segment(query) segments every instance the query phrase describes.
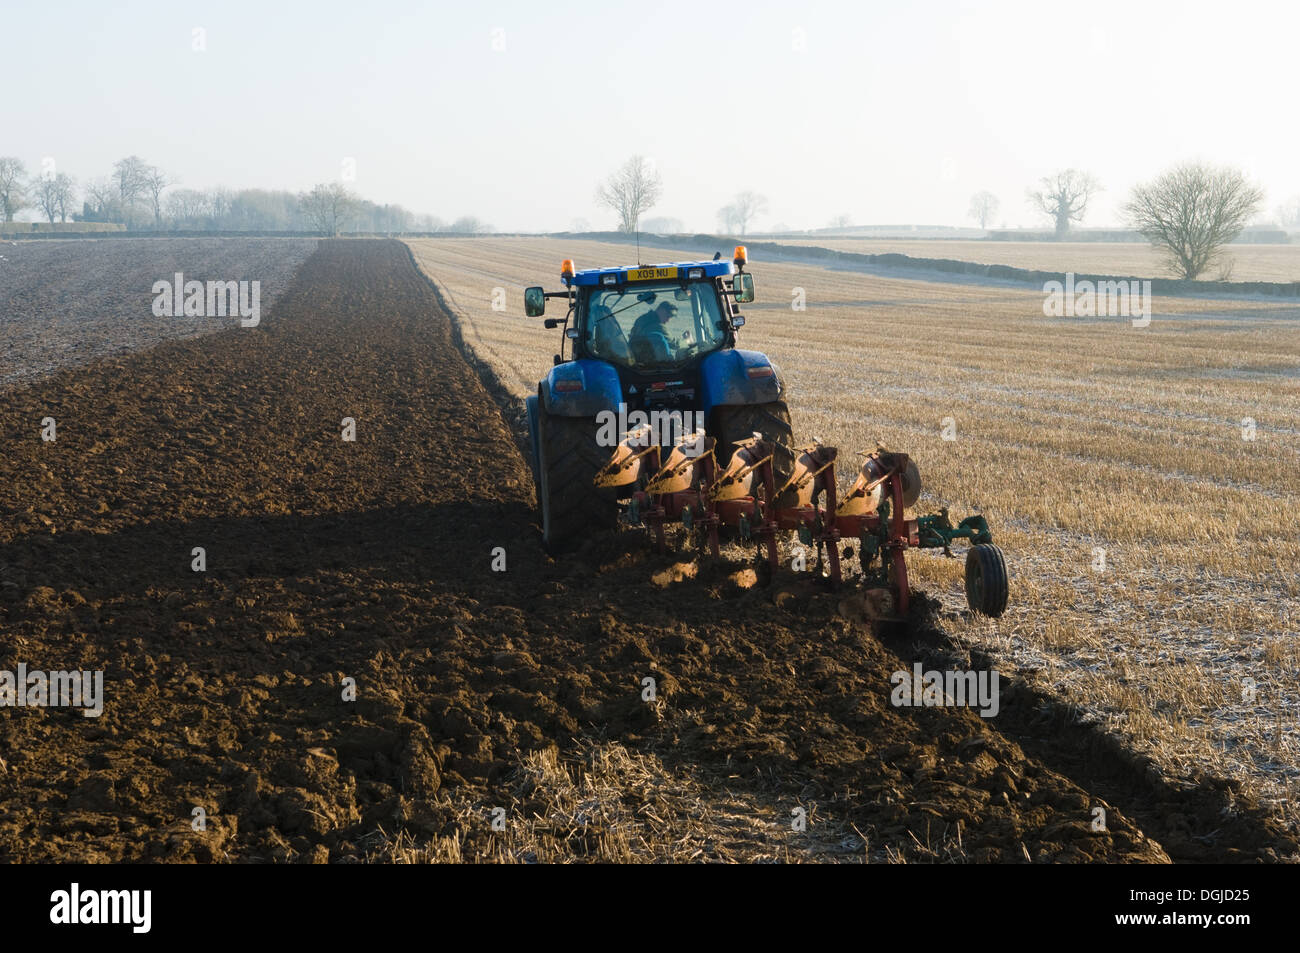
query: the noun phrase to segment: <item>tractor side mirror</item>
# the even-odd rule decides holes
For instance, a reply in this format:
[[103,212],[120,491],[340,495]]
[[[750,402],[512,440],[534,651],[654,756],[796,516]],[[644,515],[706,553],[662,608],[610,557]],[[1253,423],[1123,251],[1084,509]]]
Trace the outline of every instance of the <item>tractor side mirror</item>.
[[529,317],[538,317],[545,314],[545,293],[541,286],[526,288],[524,294],[525,313]]
[[738,303],[752,303],[755,299],[755,290],[753,276],[747,273],[741,273],[735,277],[734,281],[735,301]]

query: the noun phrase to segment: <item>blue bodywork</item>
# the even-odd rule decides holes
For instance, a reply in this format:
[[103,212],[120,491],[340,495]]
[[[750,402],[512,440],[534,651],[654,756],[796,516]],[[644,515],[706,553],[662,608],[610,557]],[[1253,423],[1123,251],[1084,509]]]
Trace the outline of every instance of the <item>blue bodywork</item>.
[[[772,402],[784,398],[784,384],[779,368],[762,352],[738,349],[727,349],[710,353],[701,361],[699,399],[701,408],[708,414],[714,407],[728,405],[748,405]],[[771,374],[762,374],[766,368],[771,368]]]
[[[579,417],[593,417],[602,410],[611,409],[616,411],[623,398],[621,382],[617,369],[611,364],[604,361],[583,358],[552,367],[541,384],[548,412],[562,416]],[[575,383],[582,389],[572,390]]]
[[[605,410],[617,413],[619,405],[625,398],[619,373],[615,366],[605,361],[581,358],[554,366],[539,384],[538,393],[525,400],[535,479],[540,440],[539,414],[543,409],[550,414],[569,417],[593,417]],[[783,399],[785,390],[779,368],[761,352],[730,348],[707,353],[698,364],[698,385],[694,410],[702,412],[707,421],[715,407],[761,404]],[[604,276],[613,275],[616,283],[626,282],[629,268],[646,267],[702,270],[702,274],[691,277],[719,278],[735,275],[736,269],[731,261],[675,262],[657,266],[626,266],[578,271],[566,284],[589,286],[604,284]]]
[[[696,410],[703,411],[706,417],[717,406],[760,404],[783,399],[784,383],[778,367],[761,352],[738,349],[724,349],[707,354],[700,362]],[[592,359],[579,359],[552,367],[539,387],[548,412],[559,416],[593,417],[603,410],[616,411],[624,398],[618,371],[611,363]]]

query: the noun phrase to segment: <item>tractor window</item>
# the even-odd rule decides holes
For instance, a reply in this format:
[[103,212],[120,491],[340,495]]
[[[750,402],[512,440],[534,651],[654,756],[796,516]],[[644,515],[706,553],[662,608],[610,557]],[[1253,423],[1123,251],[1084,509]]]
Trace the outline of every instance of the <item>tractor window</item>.
[[726,342],[726,326],[716,288],[713,282],[636,283],[618,288],[592,288],[587,299],[586,326],[587,349],[595,357],[631,368],[669,368],[684,364],[699,355],[718,349]]

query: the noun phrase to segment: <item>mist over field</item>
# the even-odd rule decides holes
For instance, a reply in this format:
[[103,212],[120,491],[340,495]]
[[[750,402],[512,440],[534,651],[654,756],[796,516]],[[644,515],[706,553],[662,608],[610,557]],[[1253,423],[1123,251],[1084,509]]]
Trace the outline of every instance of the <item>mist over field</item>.
[[79,1],[17,5],[6,13],[6,68],[13,77],[40,77],[5,99],[0,155],[16,155],[35,171],[48,159],[84,184],[125,156],[140,155],[187,188],[308,190],[317,183],[342,180],[365,199],[451,222],[471,216],[499,231],[609,230],[618,219],[592,200],[596,184],[629,155],[647,156],[664,178],[663,198],[649,215],[690,233],[715,230],[718,210],[744,189],[768,198],[749,230],[811,229],[845,217],[855,224],[975,226],[967,212],[972,194],[987,190],[1001,200],[991,226],[1043,225],[1023,195],[1043,177],[1069,167],[1089,171],[1103,184],[1086,219],[1087,226],[1118,227],[1128,190],[1178,161],[1198,159],[1238,167],[1267,191],[1266,212],[1300,194],[1299,133],[1280,111],[1294,82],[1293,45],[1300,13],[1290,5],[1263,2],[1217,3],[979,3],[945,0],[922,7],[880,3],[751,4],[702,14],[696,3],[561,5],[374,2],[265,3],[137,2],[113,6]]
[[[152,908],[157,932],[192,939],[196,896],[235,927],[342,928],[357,909],[426,918],[430,890],[362,877],[317,879],[301,905],[284,874],[210,882],[191,870],[219,865],[722,863],[1096,865],[1091,881],[1013,880],[999,868],[950,888],[878,871],[867,904],[912,936],[936,897],[1049,934],[1144,924],[1244,928],[1265,901],[1285,910],[1271,867],[1300,862],[1300,161],[1291,100],[1300,9],[1267,3],[1043,2],[649,4],[58,1],[0,12],[0,721],[0,873],[21,863],[13,915],[61,926]],[[121,901],[114,877],[128,863],[146,887]]]

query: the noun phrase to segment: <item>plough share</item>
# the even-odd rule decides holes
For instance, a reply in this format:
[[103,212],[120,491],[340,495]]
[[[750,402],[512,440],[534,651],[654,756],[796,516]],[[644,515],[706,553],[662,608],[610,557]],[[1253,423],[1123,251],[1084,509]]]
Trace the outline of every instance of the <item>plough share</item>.
[[817,546],[816,574],[834,588],[844,583],[843,558],[852,558],[851,546],[841,550],[841,543],[856,539],[864,587],[888,591],[893,609],[886,617],[901,618],[908,614],[910,593],[905,555],[908,548],[941,548],[949,556],[952,542],[963,538],[971,544],[966,556],[965,585],[969,609],[989,617],[1001,616],[1007,605],[1008,587],[1005,562],[982,515],[967,516],[954,526],[946,510],[909,519],[906,512],[920,498],[921,482],[917,467],[907,455],[879,448],[866,454],[850,491],[839,500],[836,476],[837,449],[815,442],[798,450],[792,474],[786,484],[776,487],[772,462],[774,448],[758,434],[740,442],[724,470],[717,467],[714,438],[701,433],[689,434],[675,445],[665,461],[647,426],[630,431],[594,480],[596,487],[620,493],[626,499],[628,521],[647,525],[659,552],[666,549],[665,525],[672,521],[699,535],[713,557],[718,559],[720,526],[734,527],[743,541],[753,540],[772,578],[779,568],[777,533],[796,531],[802,543]]

